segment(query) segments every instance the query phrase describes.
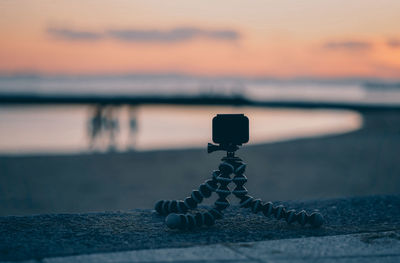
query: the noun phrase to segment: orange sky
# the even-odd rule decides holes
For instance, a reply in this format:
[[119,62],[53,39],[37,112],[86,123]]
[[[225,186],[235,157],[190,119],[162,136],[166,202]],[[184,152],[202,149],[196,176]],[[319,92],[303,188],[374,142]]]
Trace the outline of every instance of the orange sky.
[[[400,0],[316,1],[312,0],[304,1],[186,1],[137,1],[127,0],[105,1],[41,0],[31,1],[0,1],[0,73],[33,72],[47,74],[112,74],[145,72],[152,73],[178,72],[200,75],[227,75],[293,77],[303,76],[314,77],[343,77],[360,76],[390,78],[400,78]],[[112,29],[129,34],[128,38],[118,38],[109,33]],[[190,35],[184,38],[176,32],[183,28],[189,28]],[[221,36],[225,30],[235,34],[233,38]],[[174,41],[166,41],[172,37]]]

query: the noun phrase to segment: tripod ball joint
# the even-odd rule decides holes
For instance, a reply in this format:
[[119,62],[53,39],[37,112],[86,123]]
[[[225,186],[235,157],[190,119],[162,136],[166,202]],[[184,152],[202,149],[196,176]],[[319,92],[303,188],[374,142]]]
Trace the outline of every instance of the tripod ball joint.
[[159,200],[155,205],[155,209],[158,214],[163,215],[167,215],[174,212],[177,213],[184,213],[188,211],[188,208],[184,202],[185,201],[177,200]]
[[313,212],[310,216],[310,221],[312,226],[317,228],[323,225],[324,221],[324,219],[321,213],[317,212]]
[[216,219],[222,218],[222,213],[214,208],[209,211],[205,212],[198,212],[194,214],[180,214],[172,213],[167,216],[165,221],[167,226],[171,229],[178,229],[183,230],[188,229],[192,229],[196,227],[207,226],[211,226],[215,224]]
[[233,173],[234,169],[233,165],[232,165],[227,162],[222,162],[219,166],[219,171],[220,169],[221,173],[228,175]]

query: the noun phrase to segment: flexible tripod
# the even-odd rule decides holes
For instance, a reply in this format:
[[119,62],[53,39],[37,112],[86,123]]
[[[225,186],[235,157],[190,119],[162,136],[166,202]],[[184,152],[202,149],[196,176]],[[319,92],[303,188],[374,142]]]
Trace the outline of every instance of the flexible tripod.
[[[239,148],[235,145],[228,148],[210,144],[208,144],[208,153],[219,150],[227,150],[227,156],[223,157],[219,166],[219,170],[213,171],[212,178],[201,184],[198,190],[193,190],[190,197],[187,197],[184,201],[180,200],[160,200],[155,205],[155,210],[162,215],[168,215],[166,218],[166,225],[172,229],[191,229],[195,227],[206,226],[210,226],[214,224],[215,220],[223,218],[222,211],[230,205],[227,198],[231,193],[240,200],[240,207],[246,208],[250,208],[253,213],[261,212],[267,217],[273,216],[277,219],[285,219],[288,225],[296,221],[302,226],[309,224],[314,227],[319,227],[323,224],[324,218],[319,212],[315,212],[308,214],[303,210],[297,213],[295,210],[288,210],[282,205],[274,206],[272,202],[265,203],[248,195],[248,191],[244,186],[248,178],[244,175],[246,164],[239,158],[234,155],[235,151]],[[215,201],[214,206],[207,211],[198,211],[192,214],[187,211],[195,209],[205,198],[209,198],[214,191],[218,194],[218,199]],[[232,181],[236,186],[232,192],[231,192],[228,186]],[[232,173],[235,176],[231,177]]]

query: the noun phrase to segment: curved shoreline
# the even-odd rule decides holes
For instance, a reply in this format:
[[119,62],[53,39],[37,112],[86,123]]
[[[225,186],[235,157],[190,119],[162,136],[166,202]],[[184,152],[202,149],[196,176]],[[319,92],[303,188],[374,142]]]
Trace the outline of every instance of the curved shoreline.
[[[0,137],[8,140],[0,140],[0,155],[42,156],[55,155],[90,154],[94,152],[107,152],[110,145],[117,152],[125,152],[132,147],[141,152],[150,150],[154,151],[174,149],[183,150],[196,148],[201,149],[210,141],[211,119],[218,113],[243,113],[250,118],[250,143],[245,146],[271,143],[299,139],[334,135],[345,133],[359,129],[362,125],[362,118],[359,113],[348,110],[336,110],[328,109],[322,110],[254,108],[248,107],[222,107],[176,106],[152,106],[133,108],[124,107],[100,110],[103,114],[107,113],[118,121],[114,131],[109,130],[104,122],[93,137],[93,131],[84,124],[92,124],[93,118],[94,110],[88,107],[67,107],[63,106],[8,108],[4,108],[0,113]],[[135,126],[131,127],[132,119]]]

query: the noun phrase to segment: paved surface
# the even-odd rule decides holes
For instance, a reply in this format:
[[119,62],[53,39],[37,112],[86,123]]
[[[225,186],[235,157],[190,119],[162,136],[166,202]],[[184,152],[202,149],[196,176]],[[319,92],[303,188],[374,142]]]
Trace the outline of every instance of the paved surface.
[[335,199],[305,202],[291,202],[283,203],[290,208],[299,209],[304,208],[309,211],[315,208],[319,209],[325,216],[326,224],[320,229],[299,226],[298,224],[288,225],[284,222],[266,218],[260,215],[254,215],[245,210],[235,207],[228,210],[224,219],[218,221],[215,226],[191,231],[177,231],[167,229],[164,223],[164,218],[149,210],[134,210],[130,212],[97,213],[87,214],[66,214],[44,215],[21,217],[0,217],[0,260],[22,260],[35,259],[40,260],[44,258],[110,252],[162,248],[172,248],[227,243],[248,242],[278,239],[301,238],[315,236],[327,236],[371,232],[396,231],[400,230],[400,196],[376,196],[345,199]]
[[287,262],[379,262],[400,262],[400,231],[389,231],[387,232],[382,232],[320,237],[314,237],[266,241],[243,243],[228,243],[204,246],[198,246],[186,248],[153,249],[111,253],[104,253],[64,257],[46,258],[40,261],[31,260],[24,263],[40,263],[78,263],[82,262],[105,263],[148,262],[169,262],[173,261],[198,263],[205,262],[218,262],[222,263],[229,262],[235,263],[240,262],[278,262],[282,263]]

